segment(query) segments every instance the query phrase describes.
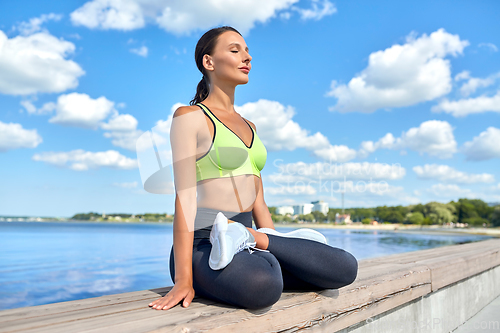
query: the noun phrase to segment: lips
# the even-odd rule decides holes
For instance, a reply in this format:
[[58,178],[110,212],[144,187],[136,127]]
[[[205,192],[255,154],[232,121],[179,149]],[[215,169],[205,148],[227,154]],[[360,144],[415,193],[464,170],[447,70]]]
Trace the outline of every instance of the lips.
[[249,67],[245,66],[238,68],[241,69],[241,70],[249,72],[250,71]]

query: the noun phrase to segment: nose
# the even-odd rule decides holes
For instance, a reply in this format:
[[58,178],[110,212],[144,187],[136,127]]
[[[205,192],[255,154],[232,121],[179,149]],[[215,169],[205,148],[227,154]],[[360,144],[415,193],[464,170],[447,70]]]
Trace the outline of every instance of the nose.
[[246,56],[244,58],[243,62],[247,62],[247,63],[251,61],[252,59],[251,55],[247,52],[246,51]]

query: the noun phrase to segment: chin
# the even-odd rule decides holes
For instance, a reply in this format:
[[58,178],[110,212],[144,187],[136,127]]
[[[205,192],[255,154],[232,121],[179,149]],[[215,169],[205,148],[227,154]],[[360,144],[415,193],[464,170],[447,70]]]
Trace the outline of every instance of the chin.
[[249,82],[249,78],[246,78],[248,79],[239,82],[238,84],[247,84]]

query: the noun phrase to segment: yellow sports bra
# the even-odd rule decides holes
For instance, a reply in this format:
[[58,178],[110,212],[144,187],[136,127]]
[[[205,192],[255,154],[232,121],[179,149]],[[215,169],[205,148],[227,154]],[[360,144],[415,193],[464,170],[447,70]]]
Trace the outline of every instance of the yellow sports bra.
[[252,131],[252,141],[248,148],[241,138],[223,123],[202,103],[196,103],[210,119],[214,125],[214,132],[211,145],[208,151],[202,156],[196,160],[196,171],[197,181],[208,179],[238,176],[238,175],[253,174],[260,177],[260,172],[264,167],[267,157],[267,151],[254,129],[249,123],[245,121]]

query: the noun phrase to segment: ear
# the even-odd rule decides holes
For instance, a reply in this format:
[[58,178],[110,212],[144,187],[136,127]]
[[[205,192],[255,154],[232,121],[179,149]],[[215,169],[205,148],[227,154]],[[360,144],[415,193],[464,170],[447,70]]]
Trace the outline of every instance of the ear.
[[203,57],[203,66],[209,71],[210,71],[214,70],[213,65],[212,57],[210,55],[206,54]]

